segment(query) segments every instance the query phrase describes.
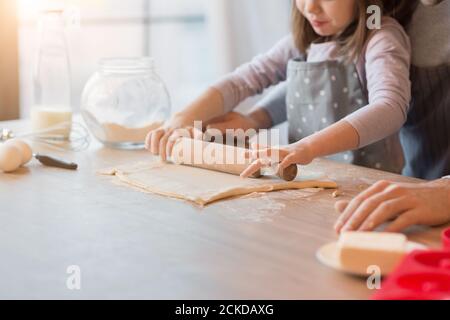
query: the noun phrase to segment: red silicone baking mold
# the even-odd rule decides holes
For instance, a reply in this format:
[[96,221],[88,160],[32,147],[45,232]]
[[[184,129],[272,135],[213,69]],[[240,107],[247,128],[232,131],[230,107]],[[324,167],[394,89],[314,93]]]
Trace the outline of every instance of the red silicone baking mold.
[[382,288],[373,295],[371,299],[380,300],[450,300],[450,250],[416,250],[406,256],[399,266],[396,269],[382,284]]
[[444,230],[442,234],[442,244],[444,249],[449,250],[450,250],[450,228],[445,230]]

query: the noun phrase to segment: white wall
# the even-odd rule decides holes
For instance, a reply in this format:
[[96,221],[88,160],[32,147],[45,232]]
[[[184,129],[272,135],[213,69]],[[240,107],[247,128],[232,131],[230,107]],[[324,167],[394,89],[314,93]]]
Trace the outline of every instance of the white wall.
[[[280,38],[288,32],[289,0],[150,0],[149,14],[153,17],[183,16],[204,17],[197,22],[183,23],[170,22],[151,25],[148,41],[143,41],[147,34],[142,20],[147,14],[143,10],[145,0],[61,0],[56,2],[79,8],[81,13],[81,28],[67,30],[72,67],[73,93],[72,101],[75,109],[79,108],[82,89],[90,76],[96,69],[97,62],[101,57],[122,56],[141,56],[147,51],[156,59],[158,72],[166,83],[172,98],[173,110],[181,109],[205,88],[225,73],[231,71],[240,64],[250,60],[256,54],[267,50]],[[33,101],[32,72],[37,45],[36,12],[48,0],[18,0],[21,10],[20,49],[21,115],[27,117]],[[149,42],[149,48],[145,48],[144,42]],[[250,101],[247,105],[255,104]]]
[[[289,33],[289,28],[291,0],[212,0],[209,5],[209,13],[212,20],[211,30],[217,35],[213,39],[215,50],[215,63],[220,73],[223,74],[232,71],[240,65],[249,61],[256,55],[264,52],[268,50],[284,36]],[[262,96],[251,98],[242,103],[239,110],[246,111],[255,105]],[[266,95],[270,90],[265,92]]]

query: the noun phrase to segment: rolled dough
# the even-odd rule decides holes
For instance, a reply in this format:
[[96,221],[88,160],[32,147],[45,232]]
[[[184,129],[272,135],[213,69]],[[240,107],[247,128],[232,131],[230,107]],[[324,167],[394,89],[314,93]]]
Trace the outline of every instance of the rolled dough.
[[249,194],[255,192],[268,192],[289,189],[320,188],[326,188],[328,189],[337,188],[337,184],[332,181],[311,180],[301,174],[296,180],[289,182],[284,181],[276,177],[265,176],[258,179],[244,179],[234,175],[193,167],[165,163],[159,162],[143,162],[106,169],[99,172],[100,174],[114,176],[122,182],[135,189],[164,196],[186,200],[197,204],[203,206],[222,199]]

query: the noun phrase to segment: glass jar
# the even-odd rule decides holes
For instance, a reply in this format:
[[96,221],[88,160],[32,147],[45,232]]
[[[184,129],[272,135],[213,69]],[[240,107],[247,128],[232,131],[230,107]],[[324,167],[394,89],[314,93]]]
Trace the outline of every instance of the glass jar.
[[146,135],[152,130],[162,125],[170,117],[170,100],[168,92],[162,80],[155,72],[153,58],[108,58],[100,61],[98,70],[87,83],[83,92],[81,110],[85,122],[95,137],[106,146],[123,149],[137,149],[143,147]]

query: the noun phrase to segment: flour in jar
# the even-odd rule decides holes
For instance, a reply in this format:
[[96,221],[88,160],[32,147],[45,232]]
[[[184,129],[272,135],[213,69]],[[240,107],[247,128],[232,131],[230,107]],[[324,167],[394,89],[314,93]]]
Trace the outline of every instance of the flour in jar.
[[103,133],[105,137],[104,141],[112,143],[131,142],[137,142],[135,143],[143,142],[149,132],[161,126],[164,122],[154,122],[139,128],[134,128],[128,127],[113,123],[104,123],[100,126],[102,126]]
[[142,143],[149,132],[163,125],[164,121],[150,121],[146,123],[145,122],[139,126],[128,126],[112,121],[100,121],[89,112],[83,111],[83,117],[89,128],[97,139],[103,142],[115,144],[122,143]]

